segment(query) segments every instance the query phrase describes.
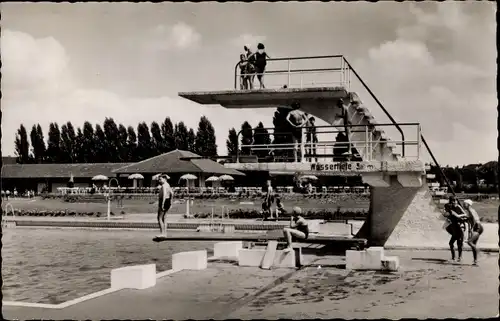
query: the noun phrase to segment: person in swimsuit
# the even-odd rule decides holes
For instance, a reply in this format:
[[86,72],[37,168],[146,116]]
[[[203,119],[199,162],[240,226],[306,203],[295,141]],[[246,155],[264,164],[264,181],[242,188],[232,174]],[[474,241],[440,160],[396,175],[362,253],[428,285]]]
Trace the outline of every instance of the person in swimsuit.
[[[350,141],[351,135],[351,130],[349,126],[351,124],[349,120],[348,113],[348,107],[345,106],[342,98],[340,98],[337,103],[337,108],[341,109],[341,113],[339,117],[337,117],[337,119],[336,123],[338,123],[342,122],[344,127],[345,136],[347,137],[348,149],[346,153],[345,151],[342,155],[346,157],[349,161],[352,155],[353,156],[351,140]],[[338,126],[338,124],[334,124],[334,126]],[[356,155],[357,158],[360,155]]]
[[248,84],[248,88],[246,89],[253,89],[253,85],[255,76],[255,57],[252,52],[249,46],[247,44],[244,48],[247,62],[248,61],[247,68],[247,72],[248,78],[247,77]]
[[158,213],[157,218],[160,230],[160,235],[157,235],[157,238],[166,238],[167,234],[166,214],[171,207],[173,195],[173,191],[167,181],[167,175],[161,175],[159,178],[159,184],[160,182],[159,188]]
[[309,229],[307,221],[301,216],[302,212],[301,207],[294,207],[293,210],[290,223],[290,227],[285,227],[283,230],[287,243],[287,246],[284,252],[288,252],[292,250],[292,242],[297,239],[304,240],[308,238],[309,233]]
[[[267,54],[265,51],[265,46],[261,43],[259,43],[257,47],[258,51],[257,52],[252,54],[248,59],[251,63],[252,62],[255,68],[256,74],[257,72],[257,77],[260,83],[260,89],[264,89],[265,88],[264,81],[264,76],[265,70],[267,63],[267,58],[271,59]],[[255,62],[251,61],[252,58],[255,58]]]
[[273,189],[271,180],[267,180],[266,185],[267,183],[267,189],[265,198],[264,203],[266,204],[266,208],[271,218],[273,217],[272,212],[272,206],[274,199]]
[[[318,143],[317,133],[316,135],[315,118],[310,116],[309,121],[309,122],[306,133],[306,142],[308,147],[307,152],[311,155],[316,156],[315,159],[317,163],[318,161],[317,152],[316,148],[316,144]],[[307,160],[311,162],[312,162],[312,157],[311,157]]]
[[464,201],[464,205],[466,212],[467,216],[467,220],[469,224],[469,235],[467,243],[471,248],[473,255],[473,265],[477,265],[477,243],[480,236],[484,230],[482,225],[480,222],[480,217],[472,206],[473,202],[469,199]]
[[288,114],[286,118],[289,124],[293,127],[292,135],[294,147],[294,161],[297,162],[298,160],[298,153],[299,145],[302,141],[302,135],[303,127],[307,127],[310,123],[309,122],[309,118],[307,114],[299,110],[301,105],[298,103],[293,103],[291,106],[292,110]]
[[248,67],[249,63],[248,62],[245,54],[241,54],[240,57],[240,65],[239,63],[240,71],[240,88],[241,90],[245,90],[249,88],[249,84],[248,82],[249,78],[248,71]]
[[454,245],[455,241],[457,242],[458,252],[458,262],[460,262],[462,257],[462,251],[463,245],[464,233],[461,227],[461,224],[467,217],[462,207],[458,203],[454,196],[449,197],[449,203],[445,205],[445,215],[449,221],[449,225],[446,227],[446,231],[451,235],[451,240],[450,238],[449,244],[451,252],[452,260],[455,260],[455,256]]

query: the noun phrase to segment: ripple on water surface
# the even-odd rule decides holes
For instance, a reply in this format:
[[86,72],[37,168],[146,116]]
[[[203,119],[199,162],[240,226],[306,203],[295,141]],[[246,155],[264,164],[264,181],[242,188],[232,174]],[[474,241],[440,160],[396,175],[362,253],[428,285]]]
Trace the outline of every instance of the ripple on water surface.
[[[175,253],[186,251],[207,249],[211,254],[214,242],[202,242],[194,241],[184,242],[156,243],[152,241],[153,231],[109,231],[87,230],[51,229],[29,229],[17,228],[5,230],[2,239],[2,256],[3,300],[58,304],[91,293],[109,288],[110,284],[110,273],[112,269],[128,265],[147,264],[155,263],[158,272],[167,270],[171,268],[171,256]],[[172,232],[176,234],[181,232]]]

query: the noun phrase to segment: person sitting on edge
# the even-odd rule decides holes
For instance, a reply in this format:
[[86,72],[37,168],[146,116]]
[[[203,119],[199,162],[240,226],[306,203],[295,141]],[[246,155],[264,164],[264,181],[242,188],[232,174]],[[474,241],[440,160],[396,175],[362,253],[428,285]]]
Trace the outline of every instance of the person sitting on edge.
[[249,64],[246,58],[245,54],[240,54],[240,61],[239,65],[240,69],[240,88],[241,90],[245,90],[249,88],[248,79],[249,81],[248,68]]
[[304,240],[308,238],[309,232],[308,222],[301,216],[302,212],[301,207],[294,207],[293,210],[290,222],[290,227],[284,227],[283,232],[287,242],[287,248],[283,251],[288,252],[292,250],[292,242],[297,239]]
[[469,225],[469,235],[467,243],[471,248],[473,255],[473,265],[477,265],[477,243],[480,236],[483,233],[484,229],[480,222],[480,218],[478,214],[472,206],[473,202],[469,199],[464,201],[464,205],[466,212]]
[[467,216],[461,206],[457,202],[456,198],[454,196],[450,196],[449,203],[445,205],[445,216],[449,220],[449,224],[445,228],[446,230],[451,236],[449,243],[452,258],[450,259],[453,261],[455,260],[455,256],[454,245],[455,241],[457,242],[458,254],[458,262],[460,262],[462,257],[462,253],[464,233],[460,225]]
[[157,218],[160,230],[160,235],[157,235],[157,238],[164,238],[167,236],[167,232],[166,215],[171,206],[172,202],[173,195],[173,191],[167,181],[167,175],[163,174],[164,175],[160,175],[159,180],[160,185],[158,186],[159,190],[158,211]]
[[267,63],[267,58],[271,59],[267,54],[265,51],[265,46],[261,43],[260,42],[257,46],[258,51],[257,52],[252,54],[248,59],[250,61],[251,58],[255,57],[255,63],[253,63],[255,70],[257,74],[257,77],[260,83],[260,89],[264,89],[265,88],[264,81],[264,76],[265,70]]

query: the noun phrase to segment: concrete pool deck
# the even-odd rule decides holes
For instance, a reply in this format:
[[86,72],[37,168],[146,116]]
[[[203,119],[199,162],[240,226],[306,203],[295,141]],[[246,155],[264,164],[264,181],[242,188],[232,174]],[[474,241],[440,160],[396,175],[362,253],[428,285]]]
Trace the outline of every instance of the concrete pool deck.
[[263,270],[256,268],[235,266],[234,263],[217,261],[210,262],[207,269],[199,271],[184,270],[158,278],[156,286],[143,290],[123,289],[59,309],[38,307],[2,306],[3,314],[6,319],[209,319],[266,319],[289,318],[293,319],[316,318],[403,318],[407,317],[424,318],[486,318],[495,316],[498,312],[498,253],[481,253],[479,266],[471,266],[471,253],[464,254],[464,262],[460,264],[446,263],[449,253],[444,251],[394,251],[386,252],[400,257],[401,271],[394,273],[385,273],[369,271],[349,271],[344,269],[345,261],[343,257],[333,256],[315,257],[313,263],[308,255],[309,265],[301,269],[279,269]]

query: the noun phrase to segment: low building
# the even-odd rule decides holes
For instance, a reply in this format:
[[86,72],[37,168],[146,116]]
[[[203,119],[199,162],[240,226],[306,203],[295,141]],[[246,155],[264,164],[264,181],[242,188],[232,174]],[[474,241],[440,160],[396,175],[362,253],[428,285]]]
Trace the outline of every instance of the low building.
[[170,177],[169,183],[173,186],[186,186],[186,182],[181,181],[180,177],[185,174],[192,174],[196,176],[196,180],[191,181],[194,186],[199,187],[205,187],[205,181],[211,176],[231,175],[236,181],[241,177],[245,176],[245,174],[236,170],[227,168],[220,164],[209,159],[196,159],[199,155],[193,153],[188,151],[179,150],[175,150],[170,152],[159,155],[140,162],[127,165],[113,171],[118,177],[127,177],[132,174],[139,173],[144,176],[143,185],[148,186],[154,185],[153,176],[159,173],[167,173]]
[[83,164],[13,164],[3,165],[1,172],[2,186],[2,190],[8,190],[12,191],[16,189],[20,192],[27,190],[33,190],[39,193],[45,189],[49,192],[56,192],[58,187],[67,187],[72,176],[74,187],[92,187],[92,178],[97,175],[104,175],[108,177],[116,176],[112,171],[118,168],[128,165],[130,163],[85,163]]
[[170,177],[169,183],[173,186],[185,186],[186,182],[179,179],[183,174],[194,174],[198,179],[191,181],[194,186],[204,187],[206,179],[211,176],[231,175],[236,181],[245,174],[235,170],[226,168],[222,165],[209,159],[192,159],[200,156],[188,151],[175,150],[135,163],[55,164],[11,164],[3,165],[1,172],[2,190],[8,190],[22,192],[26,190],[33,190],[39,193],[45,189],[49,192],[56,192],[58,187],[67,187],[72,177],[74,187],[91,187],[93,183],[92,178],[98,175],[103,175],[109,178],[115,177],[122,187],[133,186],[133,181],[127,178],[132,174],[140,174],[145,178],[139,182],[139,186],[154,186],[153,176],[159,173],[167,173]]

